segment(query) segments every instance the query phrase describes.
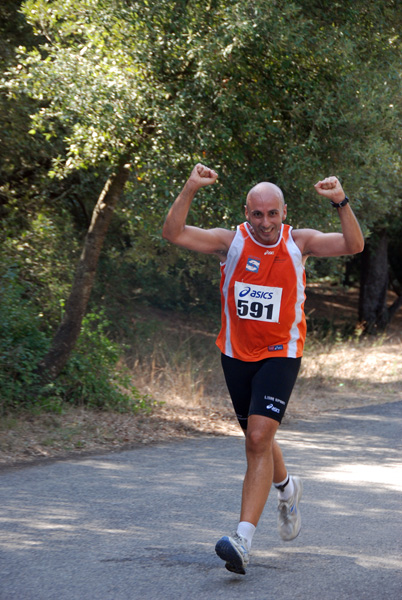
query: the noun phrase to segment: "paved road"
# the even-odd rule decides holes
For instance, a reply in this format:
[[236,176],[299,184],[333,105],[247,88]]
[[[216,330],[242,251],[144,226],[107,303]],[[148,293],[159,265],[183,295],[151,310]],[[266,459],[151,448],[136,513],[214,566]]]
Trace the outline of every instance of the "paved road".
[[229,574],[214,552],[214,544],[221,535],[230,532],[236,524],[245,463],[242,437],[200,438],[96,457],[63,461],[0,473],[0,600],[175,600],[186,599],[365,600],[396,600],[402,598],[402,465],[401,448],[402,402],[379,406],[328,414],[313,421],[299,421],[283,427],[279,436],[291,471],[302,475],[306,487],[302,505],[303,525],[301,535],[291,543],[283,543],[276,534],[276,504],[272,493],[254,539],[252,562],[245,577]]

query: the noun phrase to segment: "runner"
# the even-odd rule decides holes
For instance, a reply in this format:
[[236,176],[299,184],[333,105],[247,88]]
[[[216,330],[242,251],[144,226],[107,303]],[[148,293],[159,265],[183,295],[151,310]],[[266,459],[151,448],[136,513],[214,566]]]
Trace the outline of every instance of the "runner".
[[285,223],[287,209],[281,189],[272,183],[262,182],[253,187],[247,195],[245,210],[246,221],[234,231],[220,228],[204,229],[186,225],[187,216],[196,193],[201,188],[215,183],[218,176],[215,171],[198,163],[168,213],[163,229],[163,237],[173,243],[191,250],[216,255],[221,261],[221,293],[222,325],[217,340],[226,382],[239,423],[245,433],[247,466],[243,487],[240,517],[236,533],[218,540],[215,549],[229,571],[245,574],[255,530],[267,500],[272,483],[278,491],[278,531],[283,540],[290,541],[299,534],[301,526],[299,503],[302,495],[302,482],[299,477],[288,475],[280,447],[274,438],[283,417],[299,371],[306,333],[306,322],[304,313],[305,263],[309,256],[326,257],[356,254],[363,250],[364,242],[360,227],[337,177],[329,177],[314,185],[317,192],[328,199],[338,212],[343,233],[325,233],[312,229],[293,229]]

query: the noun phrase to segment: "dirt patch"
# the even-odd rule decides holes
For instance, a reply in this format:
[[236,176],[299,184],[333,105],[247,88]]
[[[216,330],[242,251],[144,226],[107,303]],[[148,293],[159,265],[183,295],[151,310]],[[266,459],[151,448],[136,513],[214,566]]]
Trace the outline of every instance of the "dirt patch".
[[96,411],[80,408],[69,408],[64,414],[58,415],[48,413],[35,416],[29,414],[4,419],[0,431],[0,467],[23,465],[41,460],[108,452],[136,447],[140,445],[164,442],[200,435],[226,435],[239,434],[239,429],[231,412],[215,411],[201,407],[188,408],[161,406],[151,414],[140,414],[134,415]]

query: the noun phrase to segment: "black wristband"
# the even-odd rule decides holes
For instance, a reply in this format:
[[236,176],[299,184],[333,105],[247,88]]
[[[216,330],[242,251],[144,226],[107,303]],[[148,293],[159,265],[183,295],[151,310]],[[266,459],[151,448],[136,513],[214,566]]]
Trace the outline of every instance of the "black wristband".
[[330,202],[332,206],[336,208],[340,208],[344,207],[348,202],[349,204],[349,199],[346,195],[344,199],[344,200],[339,203],[336,203],[331,200]]

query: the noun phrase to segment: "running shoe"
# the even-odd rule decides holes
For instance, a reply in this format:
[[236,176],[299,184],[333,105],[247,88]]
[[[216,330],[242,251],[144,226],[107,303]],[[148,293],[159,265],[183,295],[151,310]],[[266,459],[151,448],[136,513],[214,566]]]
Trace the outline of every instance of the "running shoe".
[[296,476],[292,477],[294,488],[294,493],[287,501],[279,500],[278,509],[278,530],[281,538],[285,541],[291,541],[297,537],[301,528],[301,516],[299,508],[299,503],[301,499],[303,486],[300,478]]
[[222,560],[226,561],[225,567],[230,571],[239,574],[245,574],[247,565],[249,561],[249,553],[246,540],[243,536],[236,533],[231,537],[225,536],[220,539],[215,546],[215,550],[217,554]]

